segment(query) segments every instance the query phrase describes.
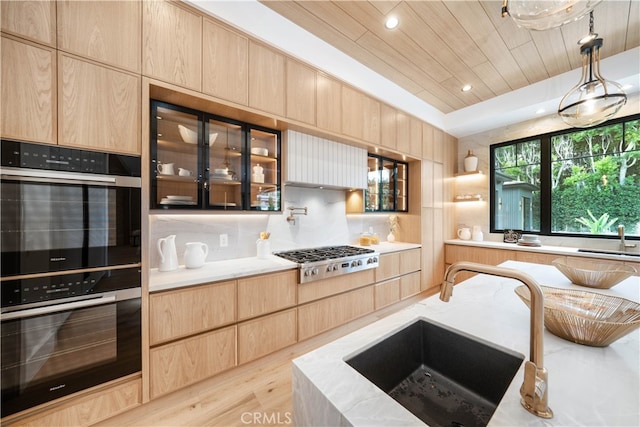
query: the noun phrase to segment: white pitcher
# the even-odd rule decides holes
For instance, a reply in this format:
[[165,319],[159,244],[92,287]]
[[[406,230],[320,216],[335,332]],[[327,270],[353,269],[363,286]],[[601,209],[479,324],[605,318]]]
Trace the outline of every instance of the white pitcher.
[[462,240],[467,240],[471,239],[471,232],[469,228],[459,228],[457,232],[458,237]]
[[159,250],[160,260],[159,271],[172,271],[178,269],[178,261],[175,242],[176,235],[170,235],[170,236],[163,238],[158,239],[157,244],[158,252]]
[[473,240],[476,241],[482,241],[483,239],[483,233],[480,226],[473,226],[472,237]]
[[198,268],[203,266],[208,252],[208,245],[204,243],[200,242],[190,242],[186,244],[186,249],[184,255],[184,259],[186,268]]

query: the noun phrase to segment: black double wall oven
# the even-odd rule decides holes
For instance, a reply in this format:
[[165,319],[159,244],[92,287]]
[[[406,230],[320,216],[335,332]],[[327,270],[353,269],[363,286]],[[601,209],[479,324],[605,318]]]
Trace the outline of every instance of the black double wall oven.
[[0,193],[1,350],[2,418],[87,388],[141,371],[141,365],[141,181],[139,157],[113,154],[62,147],[1,140]]

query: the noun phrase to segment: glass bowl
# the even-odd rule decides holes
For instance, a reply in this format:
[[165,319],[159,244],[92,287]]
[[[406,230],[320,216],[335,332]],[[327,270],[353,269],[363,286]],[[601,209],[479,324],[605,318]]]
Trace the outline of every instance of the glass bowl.
[[[592,292],[541,286],[544,296],[544,324],[548,331],[557,336],[569,341],[585,345],[599,347],[605,347],[640,327],[640,304],[626,299]],[[522,284],[514,290],[526,305],[530,307],[530,293],[528,288]]]
[[609,289],[622,281],[636,273],[636,269],[629,265],[605,263],[603,262],[595,262],[591,260],[566,260],[559,258],[552,261],[552,265],[565,275],[572,283],[586,287],[602,289]]

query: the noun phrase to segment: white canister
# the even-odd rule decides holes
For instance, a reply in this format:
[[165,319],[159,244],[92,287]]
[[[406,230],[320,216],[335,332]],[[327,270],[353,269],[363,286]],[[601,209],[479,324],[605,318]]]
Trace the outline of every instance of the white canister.
[[467,155],[464,159],[464,168],[465,172],[473,172],[477,171],[478,162],[478,158],[474,155],[472,150],[469,150]]
[[258,239],[256,243],[257,251],[257,258],[262,259],[266,259],[271,254],[270,241],[267,239]]
[[480,226],[473,226],[472,237],[473,240],[476,241],[482,241],[483,239],[483,233]]

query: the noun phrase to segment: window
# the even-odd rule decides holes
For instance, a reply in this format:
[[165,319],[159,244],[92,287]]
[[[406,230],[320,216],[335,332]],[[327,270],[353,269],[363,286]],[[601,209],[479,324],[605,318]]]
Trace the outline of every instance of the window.
[[512,229],[548,235],[597,236],[617,235],[617,226],[625,225],[625,234],[630,237],[640,237],[640,116],[636,115],[607,123],[598,127],[578,130],[574,129],[490,146],[491,184],[494,196],[491,205],[491,232],[497,232]]

